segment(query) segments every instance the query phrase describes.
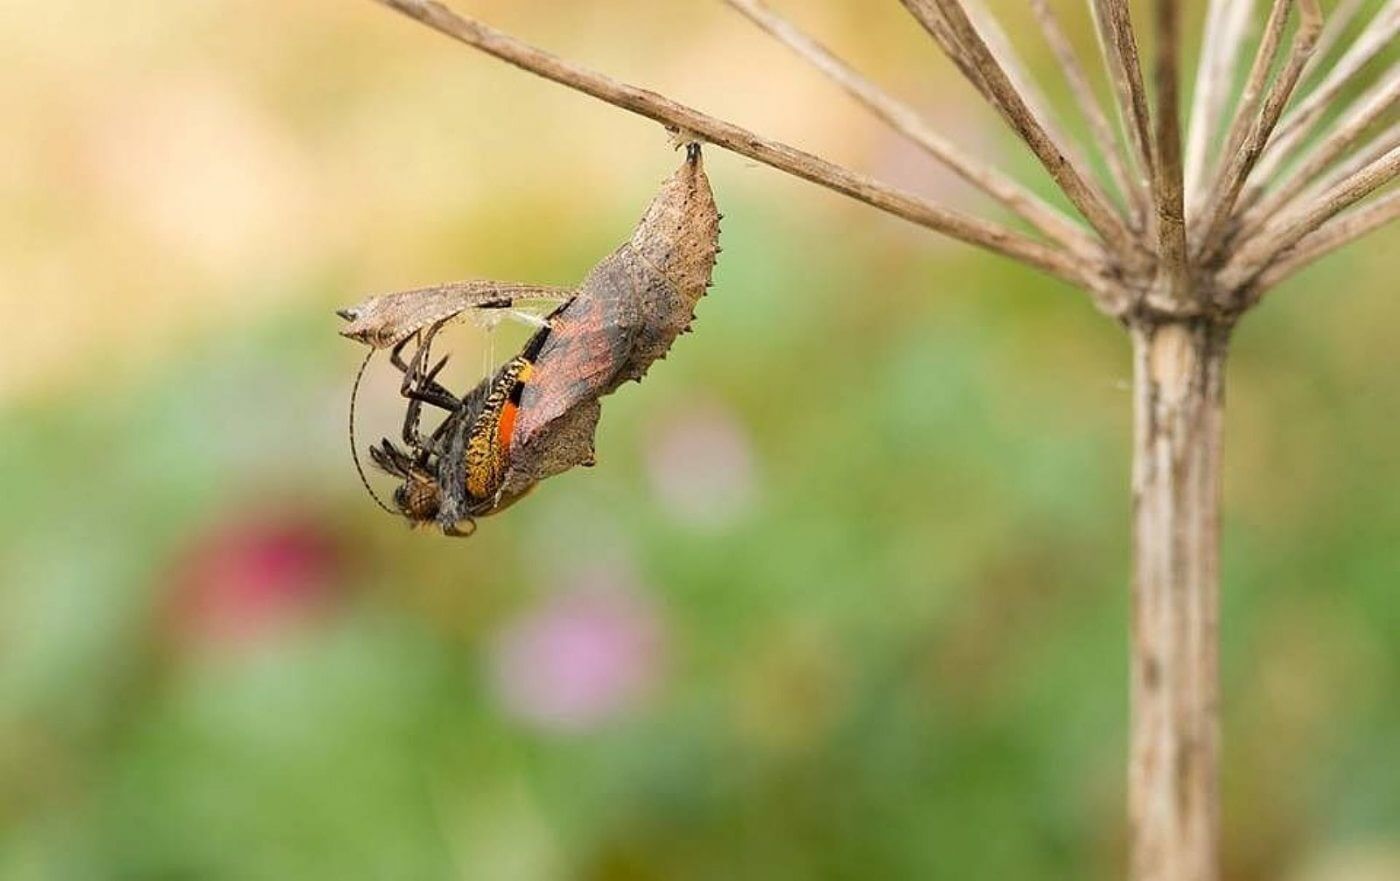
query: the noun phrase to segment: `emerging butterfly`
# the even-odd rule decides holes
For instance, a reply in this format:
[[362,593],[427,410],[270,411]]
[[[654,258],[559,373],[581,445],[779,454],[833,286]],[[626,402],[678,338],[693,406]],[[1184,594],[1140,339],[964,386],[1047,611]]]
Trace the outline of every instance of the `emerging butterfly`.
[[[404,374],[400,392],[408,399],[400,447],[387,439],[369,450],[375,465],[399,479],[391,510],[418,524],[435,523],[449,536],[471,535],[475,518],[504,510],[548,477],[594,461],[594,434],[601,411],[599,400],[629,380],[639,380],[691,324],[696,303],[710,285],[718,248],[719,219],[697,144],[689,144],[684,164],[664,183],[629,240],[593,268],[577,290],[485,281],[464,282],[381,295],[338,313],[349,322],[341,334],[371,346],[365,365],[376,350],[389,347],[391,363]],[[467,311],[494,312],[521,316],[539,326],[520,352],[460,399],[437,381],[447,357],[430,366],[432,341],[444,324]],[[447,418],[426,438],[418,429],[424,404],[444,409]],[[529,301],[557,304],[545,318],[535,319],[520,308]],[[354,438],[354,400],[351,396],[352,452],[356,452]],[[403,360],[408,344],[417,343],[411,359]]]

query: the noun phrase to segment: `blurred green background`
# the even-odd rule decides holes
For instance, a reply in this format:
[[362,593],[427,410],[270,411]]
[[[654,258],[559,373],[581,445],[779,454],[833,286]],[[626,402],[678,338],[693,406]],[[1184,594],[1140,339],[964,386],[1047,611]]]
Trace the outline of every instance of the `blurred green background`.
[[[563,475],[462,543],[408,530],[366,500],[346,452],[346,401],[361,349],[338,337],[333,309],[378,291],[475,276],[569,284],[626,235],[657,184],[679,162],[657,127],[490,61],[366,2],[0,2],[0,315],[0,879],[867,879],[1111,879],[1123,874],[1129,365],[1126,337],[1066,286],[712,149],[706,161],[725,219],[723,255],[696,328],[646,380],[605,401],[597,468]],[[1400,301],[1400,239],[1392,228],[1302,273],[1242,325],[1230,368],[1224,572],[1228,880],[1383,881],[1400,877]],[[964,209],[996,212],[723,7],[681,0],[460,1],[462,8],[559,52]],[[780,5],[967,145],[1050,193],[1043,175],[895,4],[825,0]],[[381,363],[363,397],[365,438],[392,430],[400,403]],[[1050,60],[1009,1],[998,7],[1052,97],[1064,96]],[[485,334],[460,333],[457,385],[473,380]],[[1064,6],[1081,50],[1093,46],[1081,7]]]

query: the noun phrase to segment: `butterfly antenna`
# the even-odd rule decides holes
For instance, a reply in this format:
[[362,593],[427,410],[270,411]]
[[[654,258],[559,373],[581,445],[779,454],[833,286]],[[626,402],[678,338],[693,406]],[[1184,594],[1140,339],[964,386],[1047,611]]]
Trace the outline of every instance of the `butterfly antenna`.
[[377,494],[368,480],[358,455],[358,448],[356,436],[356,409],[358,394],[362,379],[368,365],[376,350],[370,348],[355,377],[350,401],[348,431],[353,460],[360,480],[369,495],[380,508],[389,513],[397,516],[399,512],[394,511]]

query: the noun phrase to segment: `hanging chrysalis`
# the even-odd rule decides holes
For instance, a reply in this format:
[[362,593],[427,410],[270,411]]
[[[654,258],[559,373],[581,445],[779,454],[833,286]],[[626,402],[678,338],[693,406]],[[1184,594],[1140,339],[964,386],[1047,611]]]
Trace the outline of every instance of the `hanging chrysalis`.
[[[630,239],[593,268],[576,290],[486,281],[464,282],[381,295],[338,313],[349,322],[342,334],[377,349],[391,348],[391,362],[404,373],[401,390],[408,401],[400,447],[386,438],[369,452],[376,465],[403,481],[394,496],[396,511],[416,523],[436,522],[447,535],[464,535],[460,525],[507,508],[545,478],[594,461],[594,437],[602,398],[629,380],[640,380],[692,323],[695,305],[709,287],[717,254],[720,219],[704,169],[699,144],[691,143],[683,165],[662,185]],[[471,310],[518,310],[532,302],[558,303],[520,352],[460,399],[436,381],[446,359],[431,365],[430,347],[435,334],[447,322]],[[446,410],[449,416],[429,437],[418,433],[418,417],[423,403]],[[403,354],[409,343],[417,343],[412,358],[405,363]]]

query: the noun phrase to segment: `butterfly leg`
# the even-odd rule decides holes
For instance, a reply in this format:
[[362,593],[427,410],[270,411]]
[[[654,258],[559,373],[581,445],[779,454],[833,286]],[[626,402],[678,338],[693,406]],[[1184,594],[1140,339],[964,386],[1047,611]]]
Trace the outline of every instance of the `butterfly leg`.
[[[460,406],[460,401],[446,388],[435,381],[436,372],[446,363],[446,356],[425,377],[421,368],[428,355],[433,338],[443,323],[439,323],[430,329],[426,337],[422,337],[411,361],[404,363],[402,352],[408,343],[420,338],[420,334],[410,335],[390,349],[390,363],[404,374],[399,392],[405,397],[424,401],[454,413]],[[421,392],[432,396],[430,399],[414,393]]]
[[404,394],[410,399],[406,409],[402,433],[403,442],[416,450],[425,452],[441,434],[441,425],[430,440],[426,445],[419,431],[422,404],[426,402],[455,413],[461,406],[461,402],[445,391],[440,394],[435,390],[441,388],[435,381],[437,376],[445,366],[449,356],[444,356],[417,383],[409,387]]

